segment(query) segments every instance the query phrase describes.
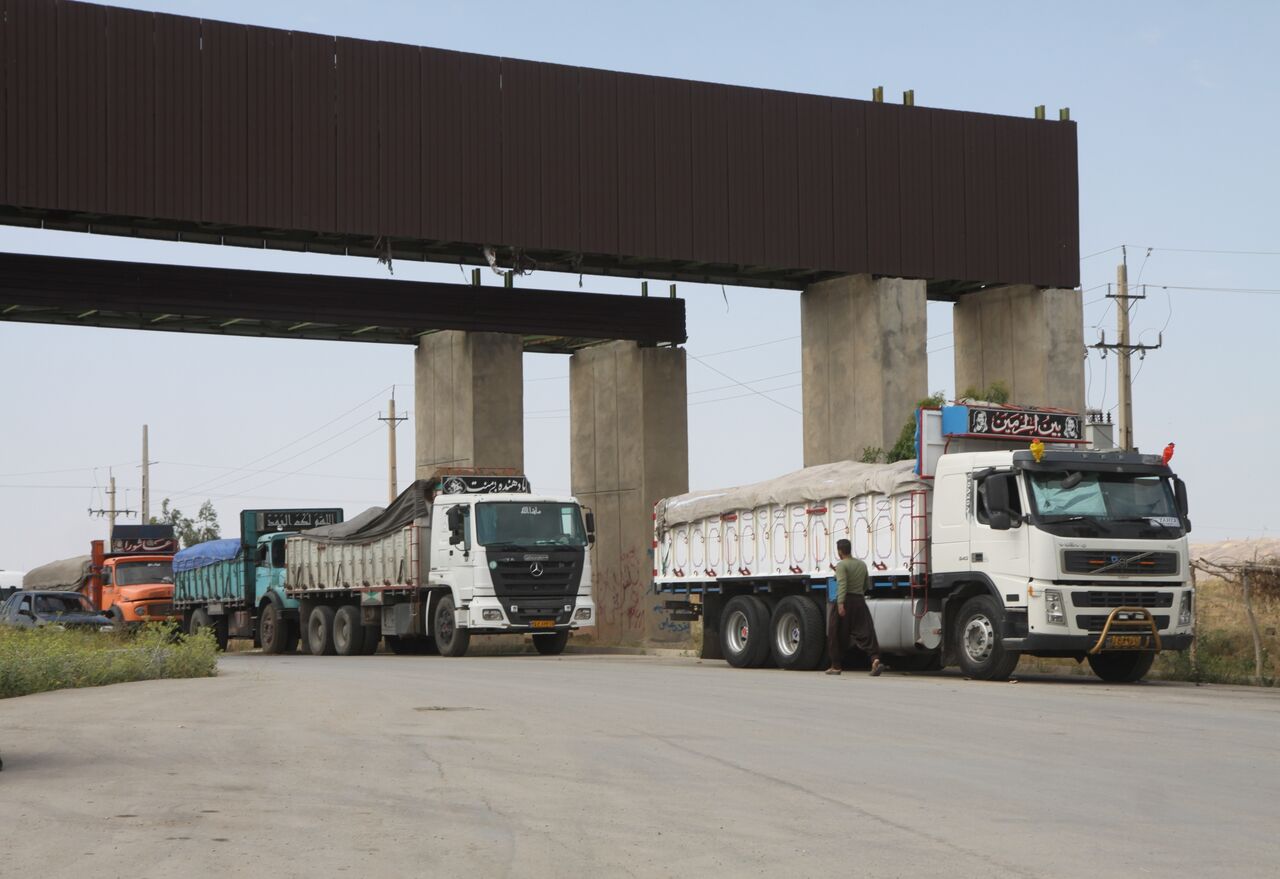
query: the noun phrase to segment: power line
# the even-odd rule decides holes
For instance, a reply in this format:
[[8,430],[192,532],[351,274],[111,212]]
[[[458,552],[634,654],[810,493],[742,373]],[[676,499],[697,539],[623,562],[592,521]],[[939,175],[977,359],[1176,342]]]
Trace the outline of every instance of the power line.
[[754,389],[738,380],[733,376],[705,362],[699,357],[689,354],[689,357],[707,368],[751,392],[781,407],[798,415],[802,415],[801,411],[762,392]]

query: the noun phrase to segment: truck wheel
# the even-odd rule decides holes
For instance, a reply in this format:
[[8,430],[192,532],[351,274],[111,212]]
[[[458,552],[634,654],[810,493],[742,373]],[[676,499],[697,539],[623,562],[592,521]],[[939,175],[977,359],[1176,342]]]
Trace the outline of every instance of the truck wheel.
[[793,670],[813,670],[822,657],[825,640],[824,620],[813,602],[800,596],[789,596],[782,599],[774,609],[770,625],[772,655],[778,668]]
[[459,657],[465,655],[469,646],[470,630],[456,626],[455,606],[451,596],[446,595],[440,599],[433,617],[432,635],[441,655],[448,657]]
[[727,603],[722,614],[720,631],[723,656],[730,665],[740,668],[757,668],[763,665],[770,656],[769,615],[767,604],[754,596],[736,596]]
[[532,640],[537,652],[542,655],[557,656],[563,653],[569,639],[569,630],[554,632],[555,633],[534,635]]
[[363,649],[364,630],[359,609],[352,605],[344,605],[336,611],[333,626],[333,635],[334,647],[337,654],[343,656],[349,656],[360,655]]
[[979,595],[968,600],[962,607],[955,624],[956,652],[962,672],[968,677],[980,680],[1007,680],[1019,661],[1020,654],[1004,649],[1000,633],[1003,613],[993,598],[987,595]]
[[332,607],[325,605],[317,605],[312,611],[307,622],[307,639],[311,654],[316,656],[329,655],[334,655],[335,649],[333,634],[334,630],[335,611]]
[[198,634],[203,629],[212,629],[212,622],[207,612],[202,608],[197,608],[191,614],[188,625],[188,634],[193,636]]
[[1110,653],[1089,655],[1087,659],[1092,670],[1101,679],[1108,682],[1123,683],[1133,683],[1141,680],[1150,670],[1154,662],[1155,654],[1150,652],[1136,652],[1132,653]]
[[258,634],[262,649],[265,654],[281,654],[286,652],[286,645],[289,639],[289,625],[280,608],[274,601],[267,601],[260,610],[258,622]]

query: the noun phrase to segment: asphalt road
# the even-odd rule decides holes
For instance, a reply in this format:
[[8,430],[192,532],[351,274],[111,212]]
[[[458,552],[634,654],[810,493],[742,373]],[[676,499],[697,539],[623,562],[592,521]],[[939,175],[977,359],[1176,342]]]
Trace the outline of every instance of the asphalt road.
[[980,683],[954,677],[737,671],[717,662],[639,657],[277,657],[230,655],[216,680],[149,682],[0,701],[0,876],[43,877],[642,876],[830,876],[921,877],[1276,876],[1280,870],[1280,693],[1164,684],[1120,687],[1084,679]]

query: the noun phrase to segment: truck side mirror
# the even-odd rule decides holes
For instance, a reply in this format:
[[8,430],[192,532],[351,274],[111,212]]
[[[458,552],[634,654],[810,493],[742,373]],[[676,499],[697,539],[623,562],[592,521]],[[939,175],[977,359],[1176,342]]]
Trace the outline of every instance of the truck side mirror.
[[1191,530],[1191,524],[1189,518],[1189,509],[1187,492],[1185,484],[1180,478],[1174,477],[1175,500],[1178,512],[1183,522],[1184,530],[1189,533]]
[[592,545],[595,541],[596,524],[593,510],[587,510],[584,517],[587,534],[587,542]]
[[447,517],[447,521],[450,533],[450,545],[456,545],[463,542],[465,536],[463,532],[463,511],[461,506],[454,506],[448,510]]
[[1011,517],[1009,509],[1008,480],[1004,475],[994,475],[986,478],[983,483],[985,493],[989,526],[994,530],[1009,530],[1011,526]]

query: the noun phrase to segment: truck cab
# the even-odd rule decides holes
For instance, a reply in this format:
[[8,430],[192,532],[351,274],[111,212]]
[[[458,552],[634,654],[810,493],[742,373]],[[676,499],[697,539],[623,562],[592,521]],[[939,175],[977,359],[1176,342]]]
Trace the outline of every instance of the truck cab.
[[1021,654],[1087,659],[1096,673],[1107,680],[1136,680],[1146,673],[1157,650],[1188,648],[1193,636],[1193,592],[1190,582],[1187,534],[1190,530],[1185,489],[1161,456],[1115,451],[1050,450],[1005,450],[943,455],[937,463],[933,504],[931,585],[947,594],[942,624],[949,635],[949,652],[963,670],[975,677],[1006,677]]
[[286,558],[285,549],[286,541],[290,534],[285,532],[264,534],[258,540],[255,553],[255,597],[259,603],[268,598],[279,601],[283,608],[296,613],[298,606],[297,601],[288,597],[285,592],[286,572]]
[[170,619],[173,615],[173,587],[174,577],[171,554],[144,555],[146,554],[105,557],[100,570],[101,588],[99,607],[119,627]]

